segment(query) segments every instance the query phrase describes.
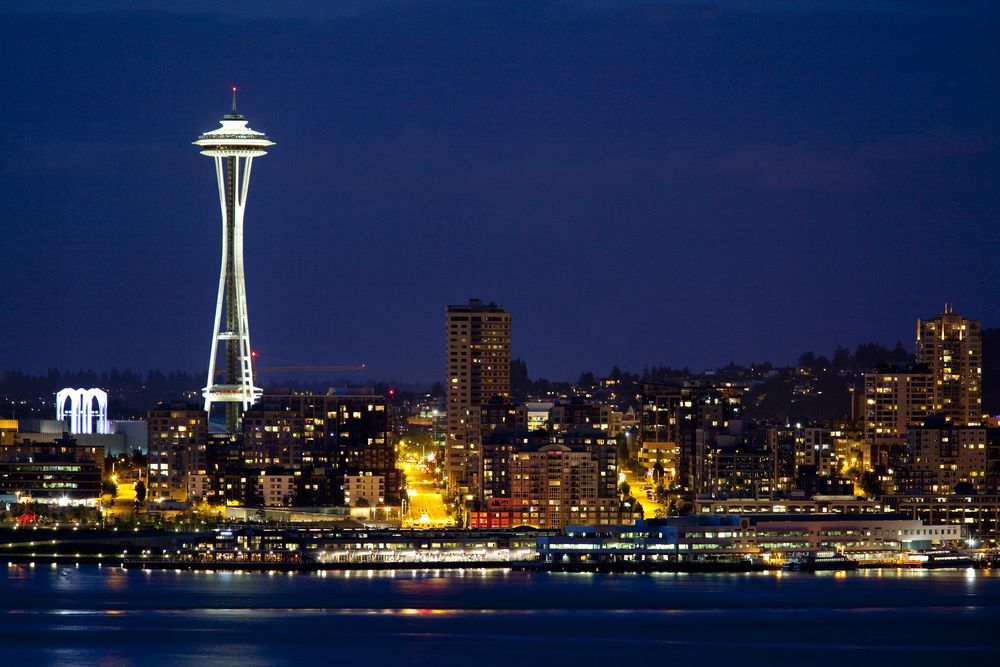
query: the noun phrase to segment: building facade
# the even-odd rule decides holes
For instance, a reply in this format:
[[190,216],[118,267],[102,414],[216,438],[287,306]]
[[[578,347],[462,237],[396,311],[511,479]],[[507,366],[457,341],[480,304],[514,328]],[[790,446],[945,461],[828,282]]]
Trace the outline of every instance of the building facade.
[[347,476],[376,475],[382,477],[385,486],[384,503],[399,505],[402,483],[401,474],[396,466],[396,454],[388,436],[388,419],[384,397],[368,393],[341,394],[329,393],[325,395],[266,395],[244,414],[244,465],[249,468],[265,468],[276,466],[300,472],[300,482],[311,503],[340,504],[345,503],[345,480]]
[[50,434],[47,441],[27,440],[0,442],[0,495],[13,497],[19,501],[37,502],[49,504],[97,505],[101,494],[102,478],[104,467],[104,447],[82,445],[73,437],[66,435],[54,439]]
[[188,500],[188,486],[187,475],[207,474],[208,422],[208,413],[197,406],[181,403],[174,403],[161,406],[149,412],[148,427],[149,449],[149,468],[147,496],[152,499]]
[[344,488],[345,506],[358,506],[377,507],[384,504],[386,500],[386,479],[384,475],[368,474],[346,475]]
[[445,471],[449,490],[470,497],[478,496],[481,446],[480,406],[495,398],[510,399],[510,361],[511,315],[494,303],[485,304],[474,298],[468,304],[448,306],[446,316],[446,329],[447,429],[445,451]]
[[641,385],[640,445],[664,453],[676,451],[676,460],[664,466],[669,483],[690,494],[710,492],[712,482],[711,459],[710,452],[714,447],[735,445],[741,440],[743,427],[742,397],[746,390],[743,386],[730,383],[687,382],[678,385],[647,383]]
[[946,305],[944,313],[930,320],[917,320],[916,362],[930,368],[933,379],[933,413],[943,413],[947,422],[959,426],[977,426],[982,424],[982,326],[980,320],[971,320],[956,314],[952,308]]
[[864,416],[865,436],[872,444],[875,465],[888,466],[893,465],[894,452],[906,443],[906,434],[909,428],[922,425],[927,417],[933,412],[934,400],[934,377],[928,366],[918,366],[897,371],[891,370],[865,373],[865,407]]
[[987,478],[988,458],[987,429],[980,427],[957,427],[940,424],[914,428],[908,432],[908,455],[904,469],[902,491],[914,494],[986,494],[988,490]]

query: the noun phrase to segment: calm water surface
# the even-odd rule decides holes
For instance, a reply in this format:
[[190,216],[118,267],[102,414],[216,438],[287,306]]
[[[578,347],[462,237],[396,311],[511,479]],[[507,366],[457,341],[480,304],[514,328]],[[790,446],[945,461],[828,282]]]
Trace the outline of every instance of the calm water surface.
[[255,574],[125,570],[92,566],[0,566],[0,594],[5,611],[0,628],[0,653],[7,664],[98,665],[252,665],[289,664],[484,666],[673,663],[687,661],[738,666],[763,664],[858,665],[903,660],[907,666],[995,661],[1000,652],[1000,575],[980,571],[726,574],[601,575],[516,573],[507,571]]

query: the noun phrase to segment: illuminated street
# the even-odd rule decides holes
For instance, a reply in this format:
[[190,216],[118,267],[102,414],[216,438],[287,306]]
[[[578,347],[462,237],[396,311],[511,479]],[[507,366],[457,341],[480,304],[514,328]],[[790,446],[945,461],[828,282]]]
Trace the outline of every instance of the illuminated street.
[[651,492],[654,488],[651,482],[644,478],[638,477],[631,472],[623,469],[621,472],[629,486],[632,494],[643,508],[643,517],[647,519],[663,517],[667,515],[666,507],[658,503],[647,494],[647,489]]
[[435,477],[434,468],[427,464],[418,462],[416,458],[401,458],[399,465],[407,479],[409,508],[403,520],[404,526],[417,527],[444,527],[454,525],[454,521],[447,513],[444,497]]

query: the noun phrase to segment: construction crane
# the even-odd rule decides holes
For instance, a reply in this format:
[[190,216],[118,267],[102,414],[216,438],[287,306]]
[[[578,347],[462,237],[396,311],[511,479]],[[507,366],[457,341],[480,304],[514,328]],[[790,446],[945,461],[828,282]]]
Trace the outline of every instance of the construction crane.
[[262,373],[284,373],[307,372],[347,372],[360,371],[366,368],[366,364],[357,364],[355,365],[331,365],[327,366],[317,365],[284,366],[270,367],[259,367],[257,370]]
[[[367,368],[366,364],[320,365],[312,365],[271,357],[265,357],[274,361],[283,362],[291,365],[281,366],[260,367],[255,364],[254,369],[255,373],[268,374],[294,373],[307,372],[311,373],[318,372],[355,372],[364,370]],[[258,357],[258,354],[254,350],[250,355],[255,362]],[[215,369],[216,374],[223,374],[225,369],[219,368]]]

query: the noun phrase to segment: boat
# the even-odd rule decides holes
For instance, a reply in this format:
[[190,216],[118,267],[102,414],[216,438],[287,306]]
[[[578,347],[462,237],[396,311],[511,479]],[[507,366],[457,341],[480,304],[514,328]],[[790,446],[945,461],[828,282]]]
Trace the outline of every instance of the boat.
[[790,571],[802,571],[807,572],[853,570],[858,569],[858,562],[847,558],[844,554],[834,551],[820,551],[809,553],[804,556],[790,560],[784,564],[782,569]]
[[951,549],[939,549],[935,550],[925,550],[908,553],[906,560],[908,565],[921,568],[963,568],[974,567],[976,563],[972,555],[967,552]]

